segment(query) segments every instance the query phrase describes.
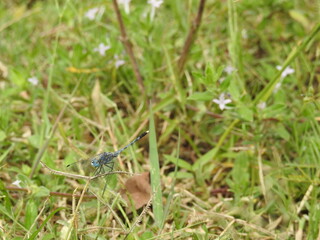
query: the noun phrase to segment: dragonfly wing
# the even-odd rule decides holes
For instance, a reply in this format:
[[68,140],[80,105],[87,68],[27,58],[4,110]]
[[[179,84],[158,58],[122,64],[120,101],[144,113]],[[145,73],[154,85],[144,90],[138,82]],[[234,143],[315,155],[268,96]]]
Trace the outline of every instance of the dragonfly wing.
[[67,168],[74,172],[87,175],[95,175],[92,173],[96,172],[97,168],[92,165],[92,161],[99,161],[99,160],[103,154],[104,153],[99,153],[101,154],[94,155],[93,157],[85,159],[82,159],[71,164],[67,165]]
[[91,164],[91,159],[82,159],[80,160],[75,162],[68,165],[67,166],[68,171],[69,171],[83,175],[90,176],[95,170],[95,169]]

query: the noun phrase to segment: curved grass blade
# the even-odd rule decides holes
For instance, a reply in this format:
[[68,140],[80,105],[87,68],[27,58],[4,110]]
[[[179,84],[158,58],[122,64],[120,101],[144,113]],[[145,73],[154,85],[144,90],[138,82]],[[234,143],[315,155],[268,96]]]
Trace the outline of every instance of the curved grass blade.
[[149,147],[150,157],[150,162],[151,170],[150,168],[151,176],[151,182],[152,192],[154,193],[153,208],[156,225],[160,228],[164,218],[164,216],[162,198],[161,184],[161,180],[159,162],[159,158],[158,154],[156,137],[155,126],[152,109],[151,104],[150,105],[150,118],[149,122],[150,126],[150,130],[151,132],[149,137],[150,141]]

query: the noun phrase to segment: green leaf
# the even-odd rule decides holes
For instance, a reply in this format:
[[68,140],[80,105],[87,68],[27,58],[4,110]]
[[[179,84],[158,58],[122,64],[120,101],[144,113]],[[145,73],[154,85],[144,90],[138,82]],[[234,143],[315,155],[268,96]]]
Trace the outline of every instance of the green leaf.
[[249,162],[250,156],[245,152],[240,152],[236,158],[235,161],[234,166],[231,172],[232,180],[228,179],[228,183],[231,189],[235,194],[238,199],[246,194],[246,190],[248,187],[250,183],[249,166]]
[[241,119],[242,118],[244,120],[249,121],[253,121],[253,112],[249,107],[245,106],[240,106],[242,107],[238,107],[237,110],[238,113]]
[[289,14],[291,17],[302,25],[303,25],[304,28],[308,29],[310,25],[310,22],[306,16],[300,11],[295,10],[291,10],[290,9]]
[[41,187],[37,187],[34,191],[34,196],[37,197],[45,197],[50,195],[50,191],[46,188],[43,186],[39,186]]
[[165,159],[173,163],[174,164],[179,167],[187,170],[192,171],[192,165],[187,162],[186,161],[179,158],[178,160],[176,157],[175,157],[168,155],[164,155]]
[[229,88],[232,78],[232,77],[233,76],[230,75],[226,76],[226,78],[221,82],[220,87],[220,91],[223,92],[227,92],[229,91],[228,87]]
[[27,229],[31,229],[30,228],[34,222],[37,216],[38,212],[38,208],[35,202],[31,199],[29,200],[28,200],[26,205],[25,222],[25,226]]
[[192,94],[192,95],[187,98],[187,100],[203,101],[209,101],[213,99],[212,93],[211,93],[207,91],[205,92],[196,92]]
[[204,76],[202,72],[192,72],[192,76],[193,76],[195,80],[202,82],[204,84],[205,84],[205,80]]
[[213,160],[218,152],[219,149],[216,147],[212,149],[198,159],[192,167],[192,170],[195,171],[198,169],[202,170],[202,166]]
[[224,69],[224,66],[221,66],[217,69],[214,68],[211,64],[207,64],[206,69],[206,71],[205,82],[207,86],[213,86],[220,78]]
[[230,81],[230,84],[228,88],[228,91],[232,97],[233,100],[238,101],[239,101],[239,100],[241,96],[241,85],[240,87],[236,80],[237,79],[232,79],[234,80]]
[[40,144],[40,136],[38,135],[32,135],[28,137],[28,140],[31,145],[36,148],[39,148]]
[[214,73],[213,67],[209,62],[206,66],[205,72],[205,76],[204,83],[207,85],[214,83],[212,81],[214,75],[213,71]]
[[277,127],[276,131],[279,136],[285,140],[288,141],[290,140],[290,134],[282,124],[281,124]]
[[9,79],[16,85],[21,87],[27,83],[27,79],[26,74],[22,69],[15,68],[11,70],[9,74]]
[[285,112],[285,111],[287,107],[286,105],[281,103],[280,104],[276,103],[278,104],[274,104],[271,106],[266,108],[263,113],[264,113],[264,117],[266,118],[270,118],[279,116],[284,115],[281,113]]

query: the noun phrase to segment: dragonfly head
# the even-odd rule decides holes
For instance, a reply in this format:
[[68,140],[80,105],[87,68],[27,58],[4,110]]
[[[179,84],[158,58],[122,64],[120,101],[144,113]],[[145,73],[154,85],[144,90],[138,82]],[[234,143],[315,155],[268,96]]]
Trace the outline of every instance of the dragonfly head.
[[91,162],[91,165],[96,168],[100,166],[100,164],[98,160],[97,159],[93,159]]

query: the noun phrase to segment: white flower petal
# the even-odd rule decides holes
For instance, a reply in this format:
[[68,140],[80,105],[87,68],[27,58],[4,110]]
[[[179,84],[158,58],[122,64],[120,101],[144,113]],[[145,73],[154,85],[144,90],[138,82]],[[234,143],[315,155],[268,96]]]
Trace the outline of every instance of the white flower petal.
[[230,99],[225,99],[225,95],[223,92],[221,95],[220,93],[219,99],[213,99],[212,101],[217,104],[218,104],[220,109],[223,110],[229,108],[225,105],[231,102],[233,101]]
[[32,78],[28,78],[28,82],[29,82],[33,85],[35,86],[38,85],[39,81],[37,77],[30,77]]
[[118,68],[126,63],[125,62],[124,60],[117,60],[115,63],[116,68]]
[[163,1],[164,0],[148,0],[148,4],[149,4],[154,8],[158,8],[162,5]]
[[111,48],[110,46],[106,45],[105,45],[102,43],[101,42],[97,48],[94,48],[94,52],[99,52],[100,55],[105,56],[105,52]]
[[17,180],[12,183],[12,184],[20,188],[21,188],[21,184],[20,186],[21,180]]
[[278,92],[278,91],[281,87],[282,83],[280,82],[278,82],[275,86],[274,90],[273,91],[274,93]]
[[[289,66],[285,68],[281,74],[281,79],[282,79],[289,75],[294,73],[295,71],[294,69]],[[282,68],[282,66],[276,66],[277,70],[279,70],[279,72]]]
[[221,103],[220,102],[219,107],[222,111],[223,110],[225,109],[225,104]]
[[258,108],[262,110],[266,108],[266,102],[260,102],[257,106]]
[[225,99],[224,103],[227,104],[232,102],[232,100],[230,99]]
[[225,66],[224,73],[225,71],[228,75],[233,74],[231,73],[237,70],[237,69],[230,65],[229,64],[226,68]]
[[97,14],[101,14],[102,15],[104,11],[104,8],[102,7],[98,7],[90,9],[85,13],[85,18],[86,16],[89,20],[93,20],[95,19]]

